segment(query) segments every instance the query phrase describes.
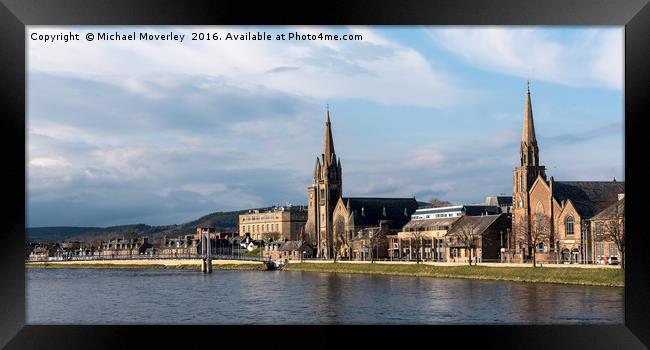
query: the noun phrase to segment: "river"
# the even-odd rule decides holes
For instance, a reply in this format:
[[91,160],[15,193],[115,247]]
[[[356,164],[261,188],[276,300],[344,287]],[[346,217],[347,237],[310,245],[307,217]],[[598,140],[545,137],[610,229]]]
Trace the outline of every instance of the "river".
[[389,276],[283,271],[240,271],[217,270],[210,274],[203,274],[195,270],[135,269],[27,269],[26,274],[27,324],[34,324],[622,324],[624,312],[624,288],[419,277]]

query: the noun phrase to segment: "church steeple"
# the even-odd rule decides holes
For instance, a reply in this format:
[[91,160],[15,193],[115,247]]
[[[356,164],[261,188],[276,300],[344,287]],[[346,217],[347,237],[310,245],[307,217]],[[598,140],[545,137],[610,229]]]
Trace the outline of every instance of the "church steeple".
[[331,126],[329,106],[327,108],[323,150],[321,158],[317,158],[314,170],[314,180],[313,185],[308,187],[308,217],[305,226],[312,242],[317,250],[317,257],[333,257],[335,247],[334,245],[335,237],[333,233],[333,214],[335,206],[342,195],[342,171],[340,159],[336,156],[334,148]]
[[532,144],[536,144],[536,139],[534,125],[532,107],[530,93],[530,89],[529,82],[527,82],[527,89],[525,105],[524,122],[524,126],[522,134],[522,141],[530,145]]
[[325,132],[324,140],[323,153],[323,164],[325,167],[330,164],[330,162],[332,159],[332,155],[335,154],[333,141],[331,127],[329,108],[329,105],[327,105],[327,116]]
[[520,145],[521,166],[539,166],[539,154],[534,125],[532,106],[531,102],[529,82],[527,80],[527,88],[525,104],[524,119],[524,126],[522,132],[521,147]]

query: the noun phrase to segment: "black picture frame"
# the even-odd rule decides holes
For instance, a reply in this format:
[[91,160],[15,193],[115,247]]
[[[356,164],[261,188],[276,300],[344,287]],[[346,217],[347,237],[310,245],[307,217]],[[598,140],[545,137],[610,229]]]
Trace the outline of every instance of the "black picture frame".
[[[325,2],[303,2],[293,1],[253,3],[242,1],[187,1],[151,0],[129,1],[72,0],[58,1],[36,0],[0,0],[0,68],[2,123],[2,147],[4,163],[4,208],[2,238],[0,245],[0,345],[10,349],[35,348],[51,349],[126,348],[150,348],[155,345],[194,347],[201,343],[210,347],[219,347],[238,340],[246,347],[267,347],[358,346],[407,347],[424,345],[435,347],[472,347],[510,349],[642,349],[650,346],[650,255],[644,251],[650,242],[642,227],[644,182],[650,175],[644,164],[648,147],[644,125],[648,112],[646,100],[649,95],[650,7],[646,0],[628,1],[581,0],[568,2],[557,0],[537,1],[533,0],[389,1],[333,0]],[[26,186],[26,76],[25,65],[26,25],[113,25],[259,24],[384,25],[625,25],[625,161],[627,246],[625,280],[625,325],[615,326],[419,326],[414,329],[398,326],[353,327],[333,326],[304,326],[296,328],[273,326],[45,326],[25,325],[25,278],[24,261]],[[455,345],[444,345],[450,339]]]

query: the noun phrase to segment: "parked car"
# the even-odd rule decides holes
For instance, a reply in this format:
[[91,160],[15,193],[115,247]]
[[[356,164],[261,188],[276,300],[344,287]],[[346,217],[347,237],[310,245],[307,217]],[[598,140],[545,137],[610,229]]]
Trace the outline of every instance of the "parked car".
[[605,264],[605,258],[602,256],[598,256],[596,260],[596,264],[603,265]]
[[618,265],[619,263],[618,258],[615,256],[611,256],[613,257],[609,257],[609,265]]

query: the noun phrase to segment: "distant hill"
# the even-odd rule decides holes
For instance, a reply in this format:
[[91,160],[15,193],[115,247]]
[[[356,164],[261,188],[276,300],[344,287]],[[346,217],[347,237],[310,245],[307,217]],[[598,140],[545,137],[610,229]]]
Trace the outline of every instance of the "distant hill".
[[[181,224],[175,225],[154,226],[143,224],[136,224],[105,227],[37,227],[27,228],[26,236],[27,240],[34,242],[50,241],[78,241],[107,240],[118,237],[122,237],[129,238],[135,236],[146,236],[153,240],[164,236],[173,237],[189,234],[194,234],[196,227],[215,227],[217,231],[238,231],[239,215],[248,212],[249,208],[244,210],[212,213],[201,217],[195,220]],[[262,210],[271,209],[272,207],[265,208],[254,208]]]
[[29,241],[45,241],[49,240],[58,241],[62,241],[70,237],[84,233],[94,232],[103,229],[99,227],[31,227],[26,229],[26,239]]

